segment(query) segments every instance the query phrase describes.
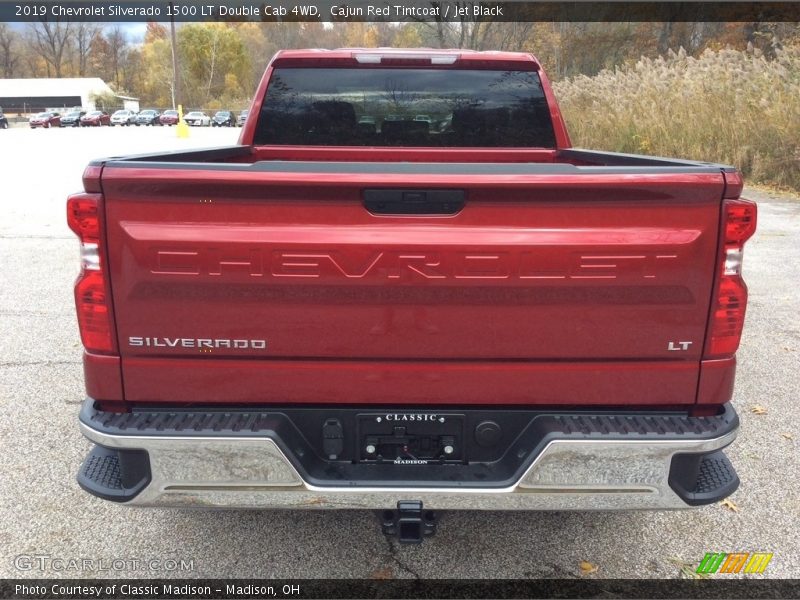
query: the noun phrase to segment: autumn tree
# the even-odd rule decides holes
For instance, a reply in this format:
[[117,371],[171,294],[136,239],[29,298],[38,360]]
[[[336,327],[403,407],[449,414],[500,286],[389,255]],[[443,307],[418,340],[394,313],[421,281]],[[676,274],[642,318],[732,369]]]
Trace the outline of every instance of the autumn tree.
[[85,77],[87,73],[87,69],[92,46],[101,32],[101,27],[96,24],[80,22],[74,25],[73,42],[77,74],[81,77]]
[[135,91],[140,90],[143,86],[143,80],[145,71],[141,51],[137,48],[131,48],[125,53],[125,57],[120,66],[120,83],[117,90],[132,94],[136,95]]
[[19,62],[18,47],[18,35],[6,23],[0,23],[0,69],[2,69],[2,76],[5,78],[11,78],[15,76],[16,68]]
[[[189,23],[179,27],[177,34],[177,45],[179,57],[181,83],[187,105],[204,106],[211,100],[227,95],[243,95],[241,82],[251,83],[250,63],[243,43],[236,29],[224,23]],[[141,52],[143,70],[155,69],[155,77],[145,77],[143,85],[150,90],[150,96],[163,100],[165,95],[171,92],[166,81],[166,73],[160,65],[167,66],[171,71],[171,60],[166,60],[164,55],[170,48],[168,40],[156,39],[144,45]]]
[[46,63],[48,76],[62,77],[64,73],[64,59],[72,38],[74,24],[68,22],[52,21],[43,21],[30,24],[28,29],[32,50]]
[[146,28],[144,38],[144,43],[146,44],[154,42],[157,40],[166,40],[168,37],[168,33],[167,28],[159,23],[152,21],[146,23]]
[[111,79],[115,88],[121,88],[121,67],[126,58],[128,47],[127,37],[120,27],[116,25],[107,32],[105,36],[107,51],[104,58],[104,70],[106,74],[106,79]]

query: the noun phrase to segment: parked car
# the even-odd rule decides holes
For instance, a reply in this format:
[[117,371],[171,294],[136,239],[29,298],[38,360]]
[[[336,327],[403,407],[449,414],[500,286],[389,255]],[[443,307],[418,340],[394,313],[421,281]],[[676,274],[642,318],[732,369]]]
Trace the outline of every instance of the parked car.
[[164,125],[172,126],[177,124],[179,119],[179,114],[177,110],[167,110],[159,116],[159,124]]
[[46,111],[37,114],[29,119],[30,128],[36,128],[40,127],[47,128],[60,126],[61,117],[58,112]]
[[377,133],[377,119],[373,116],[367,115],[363,115],[358,119],[357,126],[359,130],[363,133],[367,135],[371,135]]
[[0,110],[0,129],[6,129],[9,127],[9,123],[7,118],[3,112],[1,108]]
[[[84,491],[125,505],[353,508],[387,511],[383,531],[419,543],[430,520],[423,509],[545,510],[674,509],[717,503],[735,491],[740,481],[724,450],[736,437],[740,422],[731,403],[738,345],[745,320],[747,289],[741,274],[742,249],[756,229],[757,204],[739,197],[744,182],[735,168],[719,164],[573,148],[547,77],[531,53],[423,50],[413,66],[400,61],[410,50],[370,49],[368,62],[350,49],[327,52],[323,65],[316,50],[279,52],[258,91],[256,124],[228,147],[112,158],[92,162],[83,179],[86,190],[67,199],[68,224],[83,244],[83,269],[74,287],[88,392],[79,416],[81,432],[94,443],[77,478]],[[412,118],[383,122],[390,130],[365,137],[356,125],[360,98],[371,98],[377,115],[391,112],[386,80],[408,98],[407,114],[453,115],[452,131],[440,135]],[[424,58],[438,65],[434,97]],[[347,72],[347,87],[330,86]],[[376,69],[375,53],[388,59]]]
[[66,127],[68,126],[73,127],[80,127],[81,118],[86,114],[86,111],[78,110],[74,110],[69,112],[61,118],[60,127]]
[[211,118],[203,112],[199,111],[194,111],[185,115],[184,119],[187,124],[191,126],[210,126],[211,122]]
[[129,110],[117,110],[111,117],[111,126],[117,125],[126,126],[132,124],[136,116],[134,112]]
[[80,126],[94,126],[111,125],[110,118],[107,112],[98,110],[88,113],[80,119]]
[[249,111],[250,110],[244,110],[239,113],[239,114],[236,120],[236,125],[240,127],[244,125],[246,121]]
[[429,131],[433,124],[433,120],[431,116],[423,114],[419,114],[414,117],[414,122],[421,122],[427,124]]
[[230,127],[235,125],[235,118],[233,114],[229,111],[217,111],[213,117],[211,121],[211,126],[225,126]]
[[150,109],[151,110],[144,110],[137,114],[133,121],[136,126],[142,125],[149,126],[161,125],[160,119],[160,115],[159,111]]

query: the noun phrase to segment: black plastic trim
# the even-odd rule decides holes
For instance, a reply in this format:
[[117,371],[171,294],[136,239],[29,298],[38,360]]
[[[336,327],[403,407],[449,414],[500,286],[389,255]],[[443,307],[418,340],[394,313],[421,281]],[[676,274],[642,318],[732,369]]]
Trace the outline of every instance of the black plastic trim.
[[661,167],[665,166],[676,167],[682,166],[687,167],[707,167],[717,171],[723,170],[725,171],[736,170],[734,167],[717,163],[666,157],[615,152],[610,152],[578,148],[561,149],[557,153],[558,158],[574,159],[584,161],[601,163],[610,167],[617,166],[640,166]]
[[[226,156],[222,151],[209,155],[187,153],[172,155],[158,155],[138,157],[118,157],[99,162],[113,168],[175,169],[176,165],[185,170],[222,171],[247,171],[267,173],[328,174],[407,175],[490,175],[494,176],[515,175],[548,175],[561,174],[586,175],[609,174],[666,174],[670,173],[703,174],[721,173],[723,166],[699,163],[648,161],[641,158],[633,164],[627,166],[621,159],[617,165],[579,166],[563,163],[423,163],[410,162],[398,163],[381,162],[375,163],[355,162],[295,161],[267,160],[236,163],[212,162],[225,160]],[[591,154],[579,158],[590,161],[594,159]]]
[[365,189],[363,193],[365,209],[374,214],[391,215],[429,214],[454,215],[461,211],[465,204],[465,190],[435,189]]
[[[374,407],[340,409],[326,408],[223,409],[134,408],[129,414],[97,411],[92,400],[86,400],[80,415],[81,421],[89,428],[109,436],[186,437],[251,437],[270,438],[278,445],[306,482],[316,486],[447,487],[473,487],[498,488],[512,486],[550,441],[567,439],[586,440],[626,440],[715,439],[735,430],[740,422],[730,403],[717,416],[693,417],[681,412],[569,411],[560,412],[504,409],[413,409]],[[464,430],[460,442],[465,446],[464,461],[434,461],[424,464],[364,461],[360,459],[360,436],[365,433],[358,430],[358,417],[367,413],[381,414],[463,415]],[[334,461],[324,454],[323,425],[335,419],[341,424],[343,432],[342,449]],[[502,431],[495,444],[486,447],[473,436],[477,427],[487,421],[497,422]],[[397,477],[401,467],[402,479]]]
[[[103,166],[112,163],[116,166],[142,167],[138,162],[156,160],[167,163],[188,162],[200,162],[226,160],[231,158],[251,155],[253,146],[233,145],[192,150],[179,150],[154,153],[147,153],[108,157],[91,161],[88,166]],[[164,168],[174,168],[174,164],[166,164]]]
[[215,170],[293,173],[380,174],[416,175],[527,175],[570,174],[581,175],[612,174],[708,173],[733,172],[734,168],[728,165],[671,158],[587,150],[574,148],[558,150],[556,158],[599,163],[595,165],[576,165],[565,163],[505,162],[388,162],[263,160],[251,162],[223,162],[231,159],[253,156],[254,146],[234,145],[187,151],[183,150],[110,157],[91,161],[90,166],[105,166],[120,168],[174,169],[178,165],[185,170]]

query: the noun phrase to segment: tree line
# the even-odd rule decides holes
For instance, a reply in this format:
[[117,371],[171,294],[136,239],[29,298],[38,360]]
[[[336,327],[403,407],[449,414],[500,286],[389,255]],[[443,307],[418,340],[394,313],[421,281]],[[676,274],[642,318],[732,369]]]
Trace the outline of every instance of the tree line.
[[170,107],[179,100],[188,107],[241,107],[247,104],[270,57],[281,48],[392,47],[425,47],[533,51],[555,81],[577,75],[593,75],[604,69],[625,65],[644,57],[653,58],[682,47],[690,56],[698,56],[706,49],[759,47],[767,56],[784,43],[800,39],[797,23],[644,23],[564,23],[475,21],[467,19],[460,22],[364,23],[335,23],[331,24],[278,22],[185,23],[177,26],[176,47],[180,78],[173,89],[172,46],[168,26],[153,22],[147,24],[143,39],[134,39],[118,24],[47,22],[29,24],[20,30],[0,22],[0,76],[7,78],[74,77],[101,77],[118,94],[139,97],[143,106]]

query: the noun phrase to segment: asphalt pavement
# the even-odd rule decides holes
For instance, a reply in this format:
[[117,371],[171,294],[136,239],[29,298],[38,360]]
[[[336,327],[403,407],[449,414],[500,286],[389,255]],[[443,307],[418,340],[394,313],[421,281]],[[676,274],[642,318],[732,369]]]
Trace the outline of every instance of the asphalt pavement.
[[[81,189],[81,172],[90,159],[104,156],[235,143],[239,129],[192,129],[189,139],[177,139],[174,128],[119,128],[35,130],[14,128],[0,132],[0,481],[0,577],[249,577],[390,578],[679,577],[682,565],[696,565],[706,552],[765,551],[775,554],[763,577],[800,578],[800,407],[800,198],[750,189],[744,195],[759,202],[759,230],[746,247],[744,274],[750,289],[747,323],[741,346],[734,402],[743,423],[739,438],[727,451],[743,482],[731,499],[736,510],[717,503],[697,510],[666,512],[453,512],[441,514],[438,535],[419,546],[400,546],[381,535],[374,513],[362,511],[225,511],[127,508],[89,496],[78,488],[74,476],[90,445],[78,432],[77,413],[84,395],[80,346],[71,288],[79,266],[77,241],[65,225],[65,195]],[[93,568],[73,569],[71,559],[96,561]],[[100,560],[116,560],[118,569],[95,570]],[[587,575],[580,570],[582,560],[597,566],[597,571]],[[169,568],[183,560],[187,570]],[[751,412],[758,405],[764,414]]]

